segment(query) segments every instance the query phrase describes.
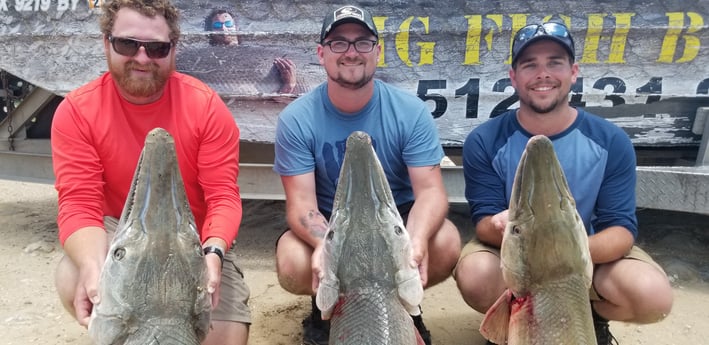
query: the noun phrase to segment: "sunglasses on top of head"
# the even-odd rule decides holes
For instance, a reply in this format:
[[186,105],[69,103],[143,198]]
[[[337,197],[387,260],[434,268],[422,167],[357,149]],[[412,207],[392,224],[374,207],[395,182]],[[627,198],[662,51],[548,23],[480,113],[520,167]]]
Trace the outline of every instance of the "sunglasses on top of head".
[[567,27],[563,24],[554,22],[548,22],[543,24],[530,24],[520,29],[515,36],[512,47],[513,55],[517,54],[519,49],[529,40],[535,37],[545,35],[553,36],[560,39],[566,43],[574,50],[574,42]]
[[126,38],[115,37],[111,35],[107,38],[111,43],[113,48],[118,54],[129,57],[132,57],[136,55],[140,47],[144,47],[146,53],[149,58],[156,59],[166,58],[169,54],[173,44],[172,42],[149,41],[142,41]]

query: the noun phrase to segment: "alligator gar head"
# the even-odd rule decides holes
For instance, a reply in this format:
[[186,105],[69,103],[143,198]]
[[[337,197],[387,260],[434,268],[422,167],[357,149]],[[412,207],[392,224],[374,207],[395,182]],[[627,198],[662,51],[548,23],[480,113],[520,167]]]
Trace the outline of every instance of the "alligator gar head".
[[564,173],[555,153],[552,142],[547,137],[539,135],[530,139],[520,160],[513,185],[509,209],[509,222],[505,230],[501,253],[505,281],[514,293],[523,294],[532,287],[577,272],[585,272],[590,285],[592,265],[588,248],[588,238],[582,220],[577,211],[575,201],[570,191]]
[[158,128],[153,130],[147,135],[124,208],[110,246],[99,282],[100,303],[94,306],[89,327],[89,335],[99,344],[197,344],[205,337],[208,330],[211,301],[206,289],[206,267],[196,226],[187,198],[177,160],[174,140],[167,131]]
[[503,278],[509,289],[489,309],[480,327],[481,334],[496,344],[596,344],[588,292],[591,284],[592,266],[588,245],[588,238],[552,143],[546,136],[533,136],[528,142],[517,168],[509,208],[509,220],[504,233],[501,248],[501,264]]
[[423,289],[417,268],[411,266],[411,244],[382,166],[374,150],[370,136],[363,132],[354,132],[347,139],[345,156],[341,169],[328,230],[324,240],[322,262],[323,274],[316,297],[317,305],[328,319],[331,315],[330,344],[414,344],[415,334],[410,314],[419,314],[418,306],[423,296]]

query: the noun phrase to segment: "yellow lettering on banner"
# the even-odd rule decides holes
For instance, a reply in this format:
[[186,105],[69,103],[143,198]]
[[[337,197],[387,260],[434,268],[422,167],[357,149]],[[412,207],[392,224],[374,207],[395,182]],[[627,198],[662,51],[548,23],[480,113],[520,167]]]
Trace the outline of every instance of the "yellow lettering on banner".
[[528,14],[511,14],[509,15],[512,20],[512,29],[509,48],[510,53],[506,62],[506,64],[511,64],[512,57],[511,54],[511,49],[514,38],[517,32],[523,27],[527,25],[527,20]]
[[703,18],[699,13],[693,12],[687,12],[687,15],[690,21],[690,23],[687,29],[687,35],[684,36],[685,40],[685,47],[683,56],[679,60],[675,61],[679,63],[688,62],[694,60],[697,56],[699,52],[701,46],[701,42],[698,36],[688,34],[693,34],[699,31],[704,27],[704,23]]
[[[486,17],[491,20],[496,24],[497,30],[498,32],[502,32],[503,19],[502,15],[493,14],[491,15],[487,15]],[[485,36],[485,39],[487,43],[487,47],[489,51],[492,51],[493,43],[494,31],[496,30],[492,29],[491,28]]]
[[684,13],[680,12],[673,12],[669,13],[665,13],[668,19],[667,31],[663,40],[659,58],[658,57],[657,62],[672,63],[675,55],[678,40],[684,25]]
[[[694,12],[687,12],[686,15],[690,21],[685,34],[681,35],[682,31],[685,26],[685,13],[681,12],[670,12],[665,14],[668,18],[668,27],[657,62],[666,63],[671,63],[675,62],[680,63],[692,61],[697,57],[701,44],[700,39],[693,34],[697,32],[703,27],[704,23],[702,16]],[[685,43],[682,56],[674,62],[674,57],[677,51],[678,41],[681,36]]]
[[599,44],[604,21],[604,14],[592,13],[588,15],[587,24],[587,30],[584,42],[583,54],[579,63],[590,64],[598,64],[598,57],[597,57],[600,44]]
[[[468,22],[468,28],[466,36],[466,47],[463,65],[477,65],[481,63],[480,58],[481,54],[480,52],[482,44],[482,15],[466,15],[465,17]],[[487,33],[484,38],[487,44],[487,50],[492,52],[494,33],[496,30],[501,33],[503,15],[487,15],[486,18],[491,20],[496,23],[496,28],[491,28]]]
[[384,32],[386,20],[389,18],[387,17],[373,17],[373,21],[376,28],[379,34],[379,44],[381,48],[379,57],[377,67],[387,67],[385,59],[385,42],[383,34]]
[[614,13],[615,18],[615,29],[611,40],[611,44],[609,56],[606,62],[612,64],[621,64],[625,63],[624,54],[625,48],[627,44],[628,36],[631,26],[632,19],[635,15],[635,13]]
[[[625,63],[624,54],[632,19],[635,13],[614,13],[615,20],[614,31],[611,40],[608,58],[605,62],[611,64],[620,64]],[[604,21],[606,14],[588,14],[587,25],[587,30],[582,58],[579,62],[589,64],[599,64],[598,55],[602,34]]]
[[400,25],[399,32],[395,36],[395,46],[397,53],[399,57],[407,66],[411,67],[412,65],[409,56],[409,35],[408,28],[413,20],[413,17],[409,17]]
[[466,15],[465,17],[468,23],[468,27],[466,35],[465,49],[465,53],[463,65],[475,65],[480,64],[480,47],[482,44],[481,40],[482,32],[482,15]]
[[[397,53],[400,59],[409,67],[414,66],[409,55],[409,47],[410,37],[409,33],[411,25],[415,17],[409,17],[403,21],[399,28],[399,32],[395,36],[395,45]],[[420,59],[418,65],[429,65],[433,64],[435,42],[419,42],[415,44],[420,47]],[[424,33],[429,34],[429,17],[418,17],[418,19],[424,26]]]
[[[435,42],[420,42],[416,44],[421,48],[420,60],[419,65],[432,65],[434,60],[434,52]],[[429,34],[429,17],[418,17],[424,25],[425,34]]]

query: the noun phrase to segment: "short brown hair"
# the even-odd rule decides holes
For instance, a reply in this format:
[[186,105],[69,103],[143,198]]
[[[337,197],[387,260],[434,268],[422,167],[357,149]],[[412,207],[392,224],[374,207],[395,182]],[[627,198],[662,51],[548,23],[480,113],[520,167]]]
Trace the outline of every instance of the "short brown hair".
[[180,37],[179,18],[179,13],[177,8],[168,0],[108,0],[103,3],[102,8],[102,14],[99,21],[100,29],[104,36],[110,35],[114,25],[117,12],[122,8],[129,8],[137,11],[143,15],[150,17],[161,15],[165,18],[170,30],[169,38],[171,42],[176,43]]

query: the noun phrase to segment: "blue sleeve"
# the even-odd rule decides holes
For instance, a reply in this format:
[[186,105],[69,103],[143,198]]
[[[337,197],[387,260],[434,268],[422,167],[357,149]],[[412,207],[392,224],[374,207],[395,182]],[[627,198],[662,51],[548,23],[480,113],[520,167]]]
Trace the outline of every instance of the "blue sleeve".
[[635,152],[631,142],[625,133],[619,130],[608,147],[609,151],[607,167],[599,193],[595,210],[595,217],[592,221],[593,227],[599,231],[612,226],[622,226],[626,228],[637,238],[638,232],[636,213],[636,161]]
[[433,118],[427,108],[422,104],[418,117],[419,120],[416,123],[409,141],[404,145],[404,149],[402,153],[403,158],[407,166],[424,166],[439,165],[444,154],[438,135],[438,131]]
[[482,125],[468,135],[463,146],[463,165],[465,185],[465,195],[469,205],[473,224],[477,224],[483,217],[496,214],[508,208],[505,183],[504,179],[493,169],[493,162],[496,152],[495,144],[496,140],[486,137],[495,135],[497,127]]
[[413,94],[409,93],[380,81],[376,79],[375,86],[375,91],[369,116],[370,120],[363,129],[369,130],[374,139],[378,139],[381,144],[375,148],[379,154],[386,171],[387,164],[391,168],[390,172],[396,175],[408,175],[407,167],[415,167],[439,165],[444,154],[440,141],[436,124],[426,104]]
[[273,170],[280,175],[287,176],[298,175],[314,171],[315,167],[315,158],[312,149],[312,143],[308,142],[310,136],[305,134],[307,131],[308,121],[295,121],[299,112],[305,111],[305,108],[296,100],[284,109],[279,115],[276,129],[275,148],[275,157]]

